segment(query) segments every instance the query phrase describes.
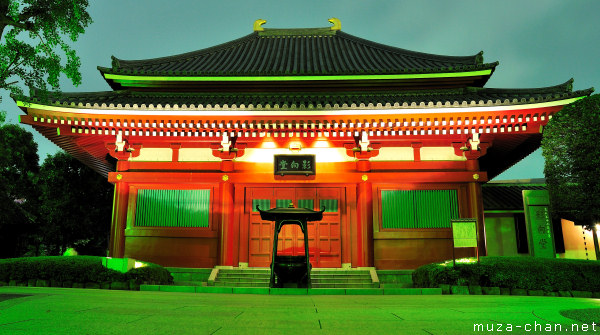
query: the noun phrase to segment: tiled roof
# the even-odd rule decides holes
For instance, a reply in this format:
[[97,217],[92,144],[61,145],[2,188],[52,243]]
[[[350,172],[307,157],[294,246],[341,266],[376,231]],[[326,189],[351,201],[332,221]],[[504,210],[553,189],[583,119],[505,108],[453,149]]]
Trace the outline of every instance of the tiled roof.
[[483,206],[485,211],[494,210],[523,210],[523,201],[522,190],[546,190],[545,184],[501,184],[489,183],[482,186]]
[[[572,92],[572,79],[563,84],[544,88],[522,89],[469,88],[438,90],[400,91],[380,92],[289,93],[263,93],[259,92],[237,93],[188,93],[140,92],[127,90],[85,93],[64,93],[55,100],[51,105],[70,105],[75,106],[88,104],[97,108],[103,106],[107,107],[120,105],[127,108],[125,105],[168,106],[174,107],[185,105],[189,108],[192,104],[196,108],[231,107],[261,109],[304,109],[337,108],[392,107],[440,107],[472,104],[489,106],[494,105],[509,105],[539,103],[589,95],[593,89]],[[37,102],[33,93],[33,102]]]
[[141,60],[124,60],[113,57],[112,68],[98,67],[102,73],[130,75],[183,76],[262,76],[337,75],[395,74],[458,72],[492,69],[499,63],[483,63],[482,52],[472,56],[447,56],[421,53],[372,42],[346,33],[325,28],[312,29],[266,29],[220,45],[192,52],[160,58]]

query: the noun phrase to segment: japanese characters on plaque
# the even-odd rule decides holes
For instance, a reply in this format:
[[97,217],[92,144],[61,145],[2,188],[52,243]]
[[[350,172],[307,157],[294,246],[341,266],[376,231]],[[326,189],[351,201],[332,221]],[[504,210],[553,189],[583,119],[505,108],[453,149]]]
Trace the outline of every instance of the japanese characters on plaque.
[[526,224],[530,253],[533,257],[555,258],[555,250],[553,238],[552,226],[549,209],[549,199],[547,191],[543,190],[523,190],[524,205]]
[[316,172],[315,155],[274,155],[274,174],[283,176],[284,175],[314,175]]
[[[551,249],[550,243],[553,243],[551,233],[550,219],[548,211],[548,207],[544,206],[531,206],[529,210],[530,210],[530,214],[532,229],[532,238],[535,245],[534,250],[541,251],[545,254],[547,249]],[[554,251],[550,250],[551,255],[554,255]]]

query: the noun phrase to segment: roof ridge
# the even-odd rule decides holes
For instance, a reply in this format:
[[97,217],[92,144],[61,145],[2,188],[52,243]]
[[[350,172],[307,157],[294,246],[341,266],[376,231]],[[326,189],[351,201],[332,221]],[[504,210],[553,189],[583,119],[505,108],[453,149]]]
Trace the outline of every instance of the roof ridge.
[[[336,34],[341,38],[345,38],[354,42],[362,43],[381,50],[416,58],[423,58],[431,60],[444,61],[464,62],[465,65],[483,65],[482,51],[472,56],[454,56],[442,55],[420,52],[402,48],[395,47],[372,41],[350,34],[340,31]],[[473,62],[468,63],[469,59]]]
[[193,58],[205,55],[217,51],[229,48],[249,42],[257,37],[257,32],[252,33],[247,35],[230,41],[206,48],[180,54],[140,60],[126,60],[120,59],[114,56],[111,56],[112,60],[112,71],[117,67],[123,69],[134,66],[141,66],[151,64],[169,63],[177,60]]
[[263,28],[264,30],[258,32],[258,36],[320,36],[330,36],[336,34],[337,30],[332,30],[331,27],[320,27],[318,28]]

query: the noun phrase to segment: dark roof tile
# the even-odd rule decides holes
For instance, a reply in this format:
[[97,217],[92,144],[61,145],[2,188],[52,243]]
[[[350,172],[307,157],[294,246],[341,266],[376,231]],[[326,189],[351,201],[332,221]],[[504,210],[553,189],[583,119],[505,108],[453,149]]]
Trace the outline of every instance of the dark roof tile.
[[[370,92],[325,92],[321,93],[307,92],[293,92],[289,93],[273,92],[202,93],[156,92],[142,92],[123,90],[103,92],[79,93],[63,93],[53,99],[55,104],[87,103],[126,104],[180,105],[185,104],[206,105],[254,105],[271,106],[278,105],[281,109],[283,105],[310,106],[343,105],[378,104],[385,105],[421,103],[455,103],[469,102],[497,103],[498,99],[502,104],[507,100],[513,105],[515,99],[520,103],[543,102],[557,100],[556,94],[560,99],[590,95],[593,89],[571,92],[571,80],[563,84],[544,88],[520,89],[471,88],[457,89],[402,91]],[[35,92],[32,92],[33,102],[36,102]]]
[[531,184],[516,184],[512,185],[502,184],[498,185],[493,183],[489,183],[482,186],[483,206],[485,211],[496,210],[523,210],[523,201],[522,190],[546,190],[545,184],[539,184],[535,185]]
[[317,28],[313,29],[266,29],[223,44],[192,52],[160,58],[141,60],[123,60],[113,57],[112,68],[98,67],[104,73],[137,75],[200,76],[259,76],[296,75],[339,75],[456,72],[489,69],[493,69],[498,63],[483,64],[482,52],[471,56],[447,56],[422,53],[389,46],[370,41],[339,31],[333,31],[328,28]]

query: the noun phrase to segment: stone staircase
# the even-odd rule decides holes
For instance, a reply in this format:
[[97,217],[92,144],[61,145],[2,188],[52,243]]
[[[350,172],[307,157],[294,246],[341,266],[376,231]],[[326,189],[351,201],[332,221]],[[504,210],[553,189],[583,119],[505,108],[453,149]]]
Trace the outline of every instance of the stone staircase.
[[368,268],[360,268],[358,269],[313,269],[311,272],[311,276],[312,288],[379,288],[379,282],[375,270]]
[[233,287],[258,287],[267,288],[269,287],[270,273],[270,269],[266,268],[224,268],[216,267],[211,274],[208,280],[208,286]]
[[[373,268],[360,268],[358,269],[312,269],[311,274],[312,288],[379,288],[379,282],[377,278],[377,274]],[[208,279],[208,286],[227,287],[256,287],[269,288],[270,269],[266,268],[247,268],[215,267]]]

